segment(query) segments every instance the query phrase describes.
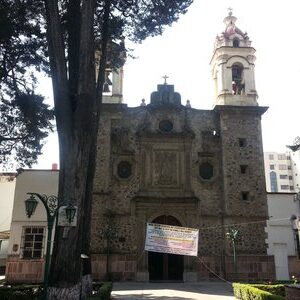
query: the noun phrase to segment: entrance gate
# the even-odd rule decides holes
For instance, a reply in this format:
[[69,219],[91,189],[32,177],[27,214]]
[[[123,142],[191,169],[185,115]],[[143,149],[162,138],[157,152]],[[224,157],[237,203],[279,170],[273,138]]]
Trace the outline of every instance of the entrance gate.
[[[183,274],[184,256],[180,255],[171,254],[155,252],[148,252],[148,265],[149,277],[150,281],[183,281]],[[163,215],[154,219],[151,223],[156,223],[168,225],[178,226],[182,226],[180,222],[176,218],[172,216]]]

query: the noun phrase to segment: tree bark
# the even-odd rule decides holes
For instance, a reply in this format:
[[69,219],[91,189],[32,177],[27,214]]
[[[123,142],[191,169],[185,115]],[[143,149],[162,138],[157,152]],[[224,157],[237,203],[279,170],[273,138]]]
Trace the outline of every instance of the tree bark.
[[67,75],[67,68],[65,56],[65,50],[57,1],[45,0],[47,19],[47,27],[51,70],[53,81],[54,99],[60,151],[59,197],[60,205],[72,204],[77,206],[77,226],[68,228],[68,234],[60,227],[56,228],[55,242],[53,248],[52,260],[50,274],[50,282],[48,292],[48,299],[84,299],[91,291],[91,274],[86,272],[82,278],[82,261],[80,257],[87,245],[83,241],[86,225],[89,229],[90,202],[86,200],[86,190],[91,146],[95,142],[93,134],[96,124],[96,94],[94,60],[94,49],[93,24],[95,9],[95,0],[88,0],[82,1],[82,7],[77,0],[69,10],[80,14],[80,29],[79,40],[75,32],[71,33],[69,45],[73,49],[68,51],[72,62],[69,66],[69,81]]

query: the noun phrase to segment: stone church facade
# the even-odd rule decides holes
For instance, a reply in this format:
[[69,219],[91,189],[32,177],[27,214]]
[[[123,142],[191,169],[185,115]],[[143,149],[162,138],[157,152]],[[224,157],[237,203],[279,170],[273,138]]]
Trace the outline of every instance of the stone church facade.
[[[274,275],[274,265],[273,258],[267,255],[266,235],[265,230],[267,210],[261,130],[261,116],[268,108],[258,106],[254,77],[254,50],[247,35],[235,26],[236,18],[230,13],[224,20],[226,27],[221,36],[217,37],[213,56],[211,62],[212,73],[216,91],[215,105],[212,110],[194,109],[188,105],[181,105],[181,95],[174,90],[174,86],[166,83],[158,85],[157,90],[151,94],[151,102],[137,107],[129,107],[121,103],[103,103],[98,138],[98,149],[92,213],[92,231],[91,252],[94,279],[102,279],[109,276],[116,280],[172,280],[195,281],[215,278],[219,276],[229,279],[272,279]],[[144,246],[147,222],[153,222],[195,228],[199,229],[198,257],[178,256],[144,251]],[[228,237],[233,230],[238,231],[235,241],[237,262],[234,266],[232,242]]]

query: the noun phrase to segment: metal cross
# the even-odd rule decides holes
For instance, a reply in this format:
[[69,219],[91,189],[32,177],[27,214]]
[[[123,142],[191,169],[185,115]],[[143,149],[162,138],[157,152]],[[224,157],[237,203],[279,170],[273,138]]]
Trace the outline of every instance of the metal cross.
[[170,78],[166,75],[165,75],[161,78],[164,78],[164,84],[167,84],[167,78]]

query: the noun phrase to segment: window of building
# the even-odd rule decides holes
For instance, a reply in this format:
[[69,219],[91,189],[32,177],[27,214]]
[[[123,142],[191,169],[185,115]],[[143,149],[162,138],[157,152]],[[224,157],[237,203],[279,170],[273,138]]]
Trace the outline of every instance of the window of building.
[[293,180],[293,176],[289,176],[289,180]]
[[238,139],[239,147],[241,147],[242,148],[247,146],[247,142],[245,138],[240,138]]
[[286,160],[286,155],[284,154],[278,154],[278,160]]
[[269,160],[274,160],[274,155],[273,154],[269,154]]
[[167,120],[163,120],[159,122],[159,127],[160,131],[164,132],[168,132],[167,133],[172,131],[173,127],[173,123],[171,121]]
[[282,190],[289,190],[289,185],[282,185],[280,186]]
[[28,259],[33,259],[42,258],[43,250],[44,229],[44,227],[24,227],[23,230],[23,239],[22,248],[23,258]]
[[290,170],[291,170],[291,166],[288,166],[287,169]]
[[280,169],[278,170],[287,170],[288,168],[288,166],[283,164],[279,164],[278,168]]
[[270,165],[270,170],[274,170],[275,169],[275,165],[273,164]]
[[288,175],[279,175],[280,179],[288,179]]
[[299,233],[298,229],[295,229],[294,232],[295,248],[298,260],[299,258],[300,260],[300,244]]
[[287,156],[287,160],[290,160],[291,159],[290,156]]
[[232,67],[232,94],[237,95],[239,95],[244,91],[245,87],[243,80],[243,66],[240,64],[234,64]]
[[248,191],[242,191],[241,194],[241,200],[246,201],[250,200],[250,196]]
[[293,191],[294,190],[294,186],[290,186],[290,190]]
[[240,42],[238,38],[234,38],[233,41],[233,47],[238,48],[240,44]]
[[205,163],[200,164],[199,169],[199,174],[202,179],[208,180],[212,178],[214,173],[213,172],[213,166],[209,163],[207,162],[203,162]]
[[277,176],[276,172],[272,171],[271,173],[270,171],[270,178],[271,192],[278,192]]
[[246,174],[248,169],[248,166],[246,165],[240,165],[240,170],[242,174]]
[[117,169],[117,173],[120,178],[125,179],[130,177],[132,173],[132,169],[131,164],[127,161],[122,161],[118,164]]

